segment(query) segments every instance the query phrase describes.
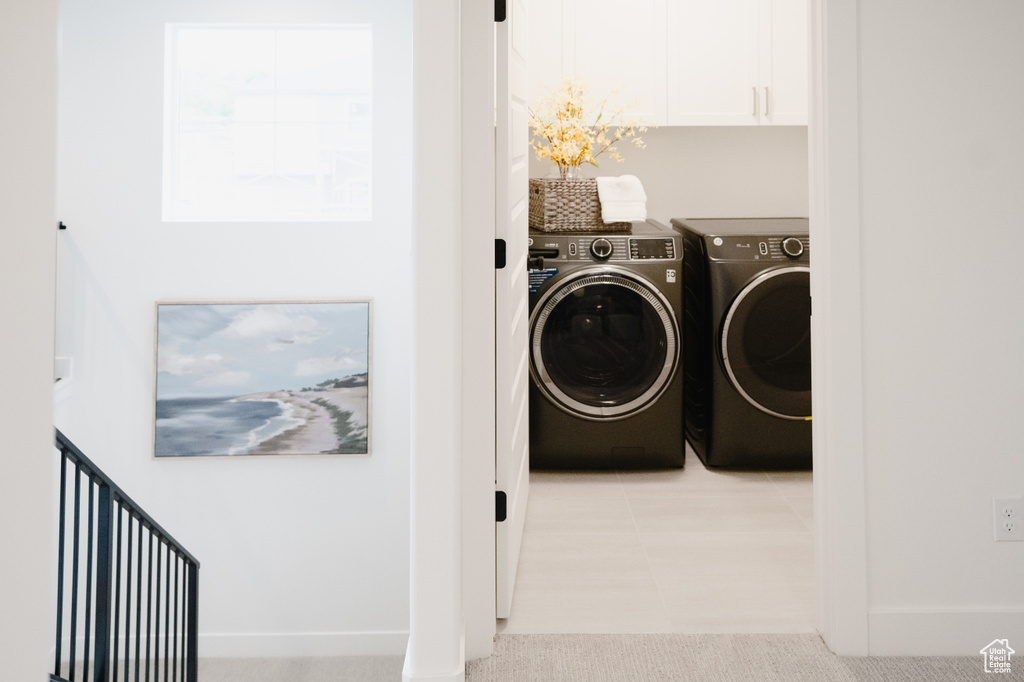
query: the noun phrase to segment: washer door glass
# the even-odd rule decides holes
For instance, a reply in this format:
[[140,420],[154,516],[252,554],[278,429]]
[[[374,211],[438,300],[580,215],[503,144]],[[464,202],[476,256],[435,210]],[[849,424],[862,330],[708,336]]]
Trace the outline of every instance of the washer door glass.
[[787,267],[763,273],[744,288],[731,305],[722,328],[721,351],[727,373],[734,386],[752,405],[769,414],[788,419],[808,419],[811,414],[810,310],[809,267]]
[[594,420],[619,419],[641,411],[654,402],[671,381],[679,356],[676,320],[669,304],[653,285],[636,274],[607,268],[583,269],[555,286],[536,304],[531,322],[531,371],[538,387],[553,403],[571,414]]

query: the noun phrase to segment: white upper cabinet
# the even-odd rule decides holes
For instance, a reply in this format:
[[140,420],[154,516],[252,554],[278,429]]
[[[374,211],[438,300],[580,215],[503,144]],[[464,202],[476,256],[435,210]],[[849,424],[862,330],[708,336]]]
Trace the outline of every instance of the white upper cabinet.
[[608,107],[635,105],[624,114],[628,117],[637,116],[650,123],[664,125],[666,121],[667,66],[665,21],[667,0],[531,0],[530,96],[532,102],[548,88],[558,86],[562,75],[573,76],[587,81],[589,96],[597,102],[608,96]]
[[563,31],[564,15],[571,12],[563,5],[571,5],[569,1],[553,0],[531,0],[528,4],[529,25],[528,30],[529,41],[528,56],[528,103],[530,108],[546,90],[557,86],[560,81],[561,75],[570,73],[569,66],[563,58]]
[[668,50],[669,106],[668,123],[676,125],[757,125],[759,121],[756,113],[759,81],[758,20],[758,0],[673,0],[670,4],[667,21],[670,38]]
[[807,125],[808,59],[807,0],[670,0],[668,7],[668,125]]
[[547,88],[558,84],[562,75],[574,75],[588,81],[590,95],[601,98],[619,87],[623,89],[608,102],[614,106],[636,100],[638,106],[630,112],[656,125],[807,125],[808,49],[807,0],[531,0],[530,53],[530,97],[532,103]]
[[600,99],[612,93],[607,103],[612,107],[636,104],[626,115],[640,117],[652,123],[664,126],[666,113],[666,38],[664,32],[651,29],[663,24],[666,13],[666,0],[568,0],[566,4],[573,6],[572,21],[565,24],[564,43],[572,60],[570,66],[577,76],[587,81],[592,95]]
[[808,9],[806,0],[760,0],[760,76],[762,91],[761,123],[780,125],[807,125],[808,115],[809,69],[808,58],[809,52]]

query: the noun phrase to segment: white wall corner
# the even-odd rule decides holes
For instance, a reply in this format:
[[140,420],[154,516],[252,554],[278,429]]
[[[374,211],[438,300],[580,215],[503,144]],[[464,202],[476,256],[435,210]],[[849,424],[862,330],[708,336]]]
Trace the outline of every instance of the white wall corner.
[[0,428],[7,485],[0,499],[0,577],[0,637],[2,678],[13,680],[43,680],[53,663],[56,568],[57,454],[54,448],[53,380],[56,261],[56,129],[58,61],[58,4],[56,0],[4,0],[0,5],[0,88],[6,105],[0,108],[0,253],[0,316],[7,326],[0,336]]

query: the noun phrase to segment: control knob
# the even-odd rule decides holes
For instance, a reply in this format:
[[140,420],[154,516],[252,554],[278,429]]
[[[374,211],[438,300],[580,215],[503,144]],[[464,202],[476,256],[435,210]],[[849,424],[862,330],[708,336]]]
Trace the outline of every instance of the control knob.
[[613,254],[613,244],[607,239],[602,237],[594,240],[590,246],[591,253],[595,259],[602,260],[607,260]]
[[804,247],[802,242],[799,238],[793,237],[787,237],[781,243],[782,249],[786,256],[793,258],[799,258],[804,252]]

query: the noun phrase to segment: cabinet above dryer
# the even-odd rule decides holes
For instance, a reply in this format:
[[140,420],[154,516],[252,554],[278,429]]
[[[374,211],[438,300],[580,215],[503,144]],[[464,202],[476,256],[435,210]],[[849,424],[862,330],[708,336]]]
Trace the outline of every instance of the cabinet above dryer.
[[808,13],[806,0],[541,0],[532,0],[530,35],[530,97],[535,100],[545,88],[557,85],[563,73],[587,80],[591,94],[603,96],[616,88],[625,89],[609,98],[612,105],[636,101],[634,113],[659,126],[806,125],[808,100]]
[[808,106],[808,29],[806,0],[671,0],[668,5],[668,105],[667,124],[672,125],[806,125]]

